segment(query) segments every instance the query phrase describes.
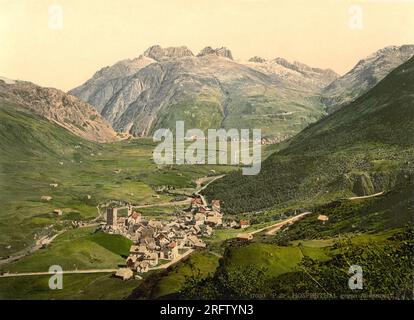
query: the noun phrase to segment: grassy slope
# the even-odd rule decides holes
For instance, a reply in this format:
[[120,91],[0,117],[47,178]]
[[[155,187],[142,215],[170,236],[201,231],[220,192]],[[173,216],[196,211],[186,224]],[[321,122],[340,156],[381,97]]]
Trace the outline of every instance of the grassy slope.
[[[341,249],[334,244],[348,238],[351,245],[355,247],[362,246],[367,246],[373,249],[381,248],[386,245],[393,245],[399,243],[390,238],[402,229],[394,229],[383,231],[373,234],[367,234],[359,233],[343,235],[339,238],[337,233],[332,238],[326,239],[302,240],[292,241],[286,246],[280,246],[275,244],[259,242],[255,242],[242,246],[233,246],[229,247],[225,255],[222,265],[225,272],[229,272],[250,266],[252,266],[257,269],[264,269],[266,277],[270,279],[292,272],[302,272],[301,262],[306,257],[319,262],[328,262],[335,255],[341,253]],[[397,273],[397,269],[393,270]]]
[[192,274],[198,274],[202,278],[207,276],[213,274],[218,265],[218,257],[208,253],[196,253],[183,263],[173,267],[168,273],[167,276],[163,277],[154,287],[152,294],[152,298],[156,298],[174,293],[180,290],[185,284],[186,278]]
[[261,243],[253,243],[249,245],[231,250],[226,255],[225,263],[226,267],[230,269],[234,268],[238,269],[252,264],[258,268],[265,268],[268,276],[277,276],[284,273],[293,271],[305,255],[314,258],[325,259],[328,257],[324,252],[324,248],[322,248],[311,246],[307,246],[305,242],[302,247],[294,246],[284,247]]
[[213,101],[191,100],[185,100],[169,106],[159,117],[154,129],[165,128],[175,128],[176,124],[176,121],[185,121],[186,129],[198,128],[206,132],[211,128],[219,128],[222,120],[220,106],[219,104]]
[[[356,233],[361,233],[372,234],[389,230],[395,230],[403,227],[407,224],[413,221],[414,213],[414,200],[412,196],[413,183],[395,189],[380,197],[354,200],[342,200],[315,207],[312,214],[308,215],[304,219],[290,227],[284,232],[279,233],[274,237],[264,237],[265,241],[279,243],[289,241],[296,241],[316,239],[328,239],[340,235]],[[316,219],[321,214],[329,217],[329,220],[324,223]]]
[[146,278],[146,281],[131,294],[130,298],[135,299],[135,298],[140,299],[144,298],[151,299],[164,297],[175,294],[181,290],[186,284],[187,277],[194,276],[200,279],[206,278],[208,276],[212,275],[218,266],[218,257],[206,251],[200,251],[191,254],[189,258],[169,268],[164,272],[153,274]]
[[132,242],[124,237],[117,235],[111,235],[100,232],[95,233],[95,228],[79,228],[70,230],[59,236],[49,245],[44,249],[38,251],[31,255],[11,264],[1,267],[2,271],[19,272],[43,272],[47,271],[51,265],[60,265],[65,270],[75,270],[116,268],[121,264],[125,264],[125,258],[128,254]]
[[[322,206],[315,207],[314,212],[298,222],[274,235],[257,234],[252,242],[242,243],[233,240],[226,243],[226,250],[215,275],[205,283],[200,282],[193,292],[203,291],[203,286],[215,286],[220,290],[222,284],[217,281],[224,275],[236,274],[240,270],[251,268],[264,271],[265,282],[255,292],[271,299],[279,296],[286,299],[285,294],[305,298],[301,293],[317,293],[324,290],[316,286],[307,273],[308,265],[304,265],[304,261],[312,261],[315,267],[309,270],[313,272],[322,266],[326,266],[324,275],[316,273],[312,277],[321,277],[325,285],[339,282],[340,286],[339,293],[353,293],[347,291],[348,269],[350,264],[363,264],[366,279],[370,284],[368,289],[361,293],[379,293],[388,292],[392,294],[401,292],[392,284],[378,285],[375,272],[376,268],[383,268],[385,263],[390,264],[390,250],[397,249],[406,242],[397,236],[412,219],[413,215],[412,184],[407,184],[380,197],[364,199],[336,201]],[[411,258],[407,256],[398,256],[402,263],[394,263],[393,267],[381,271],[386,278],[398,277],[398,279],[405,279],[406,268],[404,262],[413,257],[411,251]],[[327,215],[330,219],[324,223],[317,219],[319,214]],[[365,256],[375,257],[371,268],[364,259]],[[246,286],[254,285],[254,279],[248,278]],[[349,252],[360,252],[360,256],[349,256]],[[341,257],[349,257],[346,263],[342,266]],[[405,287],[410,286],[409,282],[401,280]],[[243,292],[235,292],[245,298],[252,298],[249,296],[243,296]],[[336,272],[329,272],[331,263]],[[201,295],[192,298],[205,298],[202,292]],[[334,293],[330,287],[329,292]]]
[[[380,246],[388,243],[391,236],[412,221],[414,206],[412,195],[412,183],[399,188],[393,190],[381,197],[353,200],[342,200],[315,207],[314,212],[285,230],[277,233],[273,236],[259,235],[255,238],[255,243],[236,250],[230,250],[227,256],[229,266],[238,267],[243,264],[247,264],[253,261],[255,265],[268,267],[270,276],[276,276],[287,272],[298,271],[297,266],[304,256],[308,256],[314,260],[321,261],[329,260],[332,255],[338,253],[334,242],[349,238],[354,246],[375,244]],[[324,223],[316,219],[320,214],[327,215],[330,219]]]
[[[131,241],[121,236],[107,234],[100,232],[94,232],[95,228],[82,228],[68,231],[57,237],[53,243],[31,255],[16,262],[2,267],[1,271],[20,272],[46,272],[51,265],[60,265],[63,270],[111,268],[116,268],[125,263],[125,257],[129,251]],[[30,276],[11,278],[0,278],[0,299],[119,299],[128,296],[131,291],[139,285],[140,281],[132,280],[125,282],[114,278],[112,274],[100,274],[69,274],[63,276],[63,290],[50,290],[48,286],[49,276]]]
[[[261,172],[255,176],[243,176],[239,173],[233,173],[211,185],[205,192],[208,198],[218,198],[223,200],[223,204],[227,212],[239,212],[263,209],[291,201],[325,201],[339,196],[362,195],[390,189],[397,184],[409,179],[413,171],[414,150],[413,145],[414,128],[412,124],[414,120],[414,58],[395,70],[374,88],[351,104],[315,124],[310,126],[292,139],[286,148],[270,156],[263,164]],[[258,196],[250,197],[253,193]]]
[[252,87],[245,87],[243,83],[239,83],[231,90],[232,94],[228,97],[228,101],[226,117],[223,121],[223,127],[227,129],[236,128],[260,128],[262,131],[262,136],[278,137],[293,136],[302,130],[308,125],[320,119],[324,114],[324,106],[319,102],[317,97],[311,97],[307,94],[302,95],[298,92],[293,90],[284,92],[273,88],[264,88],[260,86]]

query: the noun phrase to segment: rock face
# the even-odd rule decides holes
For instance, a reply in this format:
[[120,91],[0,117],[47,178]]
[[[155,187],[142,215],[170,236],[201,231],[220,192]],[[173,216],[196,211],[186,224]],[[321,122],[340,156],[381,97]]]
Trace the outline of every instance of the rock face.
[[352,70],[334,81],[322,91],[324,96],[323,102],[327,105],[329,112],[332,112],[351,102],[372,88],[387,75],[398,66],[407,61],[414,55],[414,45],[405,45],[403,46],[392,46],[386,47],[359,61]]
[[262,63],[266,62],[266,59],[256,56],[255,56],[251,58],[247,61],[251,62]]
[[158,45],[154,45],[146,50],[144,53],[144,56],[151,58],[157,61],[159,61],[172,58],[180,58],[189,56],[193,56],[193,53],[188,48],[184,46],[178,47],[169,47],[164,49]]
[[282,64],[274,60],[270,61],[258,60],[247,62],[234,62],[231,51],[225,47],[216,49],[207,46],[196,56],[186,47],[161,48],[160,46],[152,46],[136,59],[121,61],[110,67],[103,68],[84,84],[70,91],[70,93],[93,105],[112,125],[116,131],[130,133],[136,136],[149,136],[158,128],[174,128],[176,120],[184,120],[187,128],[262,128],[262,136],[267,135],[282,140],[296,133],[312,122],[323,116],[323,107],[318,96],[322,88],[334,80],[337,76],[334,72],[310,67],[300,64]]
[[53,88],[47,88],[41,87],[29,82],[21,81],[7,81],[0,80],[0,100],[4,100],[25,107],[65,128],[75,134],[88,140],[102,142],[109,142],[119,139],[116,133],[112,128],[92,106],[75,97]]
[[277,58],[268,61],[259,57],[252,57],[248,62],[249,66],[271,75],[279,80],[282,80],[292,88],[299,90],[304,90],[316,94],[320,92],[320,90],[339,77],[340,76],[330,69],[326,69],[314,68],[299,62],[290,62],[283,58]]
[[225,47],[218,48],[214,49],[213,48],[208,46],[201,50],[199,54],[196,56],[200,57],[208,55],[215,55],[233,60],[233,57],[231,51]]
[[92,78],[81,86],[74,89],[69,92],[71,94],[78,97],[82,100],[87,102],[94,106],[97,111],[101,112],[104,106],[115,93],[122,89],[125,84],[123,80],[134,74],[151,63],[157,62],[153,59],[142,55],[137,58],[131,60],[129,59],[120,61],[112,66],[103,68],[95,73]]
[[15,81],[4,77],[0,77],[0,81],[2,81],[7,84],[14,84],[15,82]]

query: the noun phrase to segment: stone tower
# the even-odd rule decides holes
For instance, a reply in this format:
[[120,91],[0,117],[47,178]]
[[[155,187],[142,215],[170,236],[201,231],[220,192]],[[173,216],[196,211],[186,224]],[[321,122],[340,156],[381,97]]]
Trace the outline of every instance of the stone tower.
[[117,226],[117,209],[115,208],[107,208],[106,215],[107,225]]

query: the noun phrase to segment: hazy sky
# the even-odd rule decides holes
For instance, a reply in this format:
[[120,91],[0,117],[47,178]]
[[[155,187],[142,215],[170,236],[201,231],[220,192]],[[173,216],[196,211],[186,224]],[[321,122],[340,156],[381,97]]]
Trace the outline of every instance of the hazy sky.
[[0,0],[0,42],[2,46],[0,53],[0,76],[31,81],[44,86],[50,86],[68,90],[83,83],[98,69],[123,59],[137,57],[150,45],[173,46],[186,45],[195,53],[206,46],[220,47],[225,46],[231,49],[235,59],[247,59],[255,55],[266,58],[283,57],[289,60],[297,60],[315,67],[330,68],[341,74],[346,72],[361,58],[385,46],[391,45],[414,44],[414,0],[199,0],[4,0]]

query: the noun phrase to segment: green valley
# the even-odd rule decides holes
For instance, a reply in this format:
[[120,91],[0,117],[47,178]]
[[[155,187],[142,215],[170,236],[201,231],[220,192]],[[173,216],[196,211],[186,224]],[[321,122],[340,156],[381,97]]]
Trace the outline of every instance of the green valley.
[[[170,202],[175,196],[164,192],[157,194],[156,190],[160,187],[179,188],[194,188],[196,179],[211,174],[212,170],[217,174],[224,173],[235,168],[230,166],[193,166],[189,165],[175,166],[158,166],[152,162],[152,152],[155,145],[150,139],[129,140],[104,144],[93,143],[76,136],[47,120],[25,109],[0,101],[0,144],[3,152],[0,156],[0,256],[6,257],[15,253],[27,251],[37,239],[54,234],[70,226],[72,221],[91,221],[101,217],[97,206],[112,200],[129,202],[140,205]],[[52,212],[56,209],[62,210],[62,216],[58,216]],[[41,200],[42,196],[52,197],[49,201]]]
[[[0,233],[0,299],[365,299],[412,299],[414,197],[414,57],[397,67],[369,90],[351,102],[326,112],[320,90],[330,78],[338,78],[333,72],[279,59],[241,64],[230,59],[231,53],[224,49],[205,49],[202,55],[195,56],[184,48],[164,48],[154,46],[143,56],[103,69],[74,92],[100,105],[102,112],[119,132],[115,132],[99,118],[109,140],[86,140],[76,135],[84,118],[74,112],[70,131],[60,122],[69,109],[60,109],[61,100],[72,101],[65,94],[30,86],[33,93],[51,94],[59,112],[46,116],[11,100],[8,84],[2,83],[5,91],[0,96]],[[261,172],[254,176],[242,175],[241,165],[209,165],[187,161],[182,165],[158,165],[152,158],[156,143],[146,136],[158,128],[169,127],[184,119],[187,129],[261,127],[265,136],[263,141]],[[63,268],[65,288],[55,291],[48,288],[48,270],[54,264]],[[352,266],[363,268],[364,288],[354,292],[348,283]],[[103,130],[88,122],[88,135]],[[208,141],[198,136],[184,142],[185,149],[195,140]],[[113,89],[125,81],[130,84],[117,92]],[[228,158],[233,155],[229,144],[225,146]],[[32,99],[23,89],[19,97]],[[111,100],[101,92],[111,91]],[[223,152],[219,146],[214,151],[217,155]]]

